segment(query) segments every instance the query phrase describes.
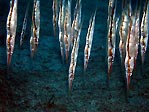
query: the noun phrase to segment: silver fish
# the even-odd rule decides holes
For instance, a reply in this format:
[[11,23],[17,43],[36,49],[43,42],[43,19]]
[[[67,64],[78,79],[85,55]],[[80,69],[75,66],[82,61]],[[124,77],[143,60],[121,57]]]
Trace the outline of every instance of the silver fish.
[[74,39],[75,35],[74,37],[75,33],[75,30],[79,31],[78,30],[81,23],[81,14],[82,10],[81,12],[82,7],[81,0],[77,0],[77,2],[75,8],[74,15],[74,19],[72,23],[72,27],[71,36],[71,49],[73,47]]
[[134,66],[135,66],[134,68],[136,68],[136,60],[137,62],[138,51],[139,47],[140,33],[140,8],[136,11],[135,18],[136,23],[135,26],[135,38],[136,48],[135,46],[136,50],[136,53]]
[[135,23],[136,25],[135,21],[136,23],[135,17],[132,16],[130,21],[129,26],[127,38],[126,45],[126,50],[125,65],[126,76],[127,82],[127,88],[129,91],[130,82],[130,78],[133,72],[135,59],[136,54],[136,50],[134,49],[136,49],[135,34]]
[[15,42],[16,33],[17,25],[17,8],[18,0],[11,0],[10,3],[10,8],[9,13],[7,19],[7,26],[6,24],[7,28],[6,26],[7,30],[7,36],[6,41],[7,55],[7,65],[9,66],[11,62],[11,59],[13,54]]
[[149,33],[148,35],[149,31],[148,33],[149,29],[148,31],[149,25],[149,1],[147,0],[144,10],[144,11],[141,24],[141,35],[140,42],[141,50],[142,64],[144,64],[145,53],[146,53],[148,43],[148,39]]
[[53,13],[53,24],[54,36],[56,36],[56,30],[58,18],[58,1],[57,0],[53,0],[53,7],[52,5]]
[[64,12],[65,6],[65,0],[61,1],[63,0],[60,0],[59,5],[59,17],[58,22],[59,32],[59,36],[60,48],[61,52],[62,62],[64,62],[64,28],[63,30],[64,23],[64,19],[65,13],[64,15],[65,10]]
[[108,50],[107,48],[108,52],[107,50],[108,58],[107,60],[108,64],[108,78],[110,78],[110,76],[112,69],[112,65],[114,61],[115,53],[115,49],[116,35],[116,28],[117,28],[116,24],[117,26],[116,22],[117,24],[115,16],[116,10],[116,5],[117,1],[114,1],[114,3],[111,10],[113,12],[109,12],[110,16],[109,14],[108,21],[109,26],[108,33]]
[[95,23],[96,11],[93,17],[91,17],[88,29],[88,32],[86,38],[86,43],[84,51],[84,70],[85,72],[88,64],[88,63],[90,55],[92,44],[93,37],[94,31]]
[[68,17],[69,19],[68,10],[68,6],[66,5],[65,11],[66,10],[65,14],[64,27],[64,42],[65,50],[66,58],[66,62],[68,62],[69,48],[69,38],[71,37],[68,37],[68,26],[67,28],[68,24]]
[[128,32],[129,18],[128,14],[125,9],[124,11],[123,9],[122,16],[120,27],[119,34],[120,36],[119,49],[121,60],[121,64],[124,64],[124,60],[126,53],[125,54],[126,50],[125,49],[126,43]]
[[28,12],[30,3],[29,3],[26,9],[25,16],[24,18],[22,30],[20,40],[20,46],[22,46],[25,34],[26,30],[27,22]]
[[36,50],[37,50],[39,38],[40,26],[40,0],[34,0],[34,4],[32,18],[32,25],[31,32],[32,30],[31,34],[30,43],[31,57],[33,57]]
[[71,60],[69,68],[69,74],[68,78],[69,86],[69,91],[71,91],[72,87],[72,83],[74,79],[76,64],[77,64],[77,60],[79,47],[80,36],[82,24],[79,29],[79,31],[76,31],[75,29],[75,37],[76,35],[74,42],[74,43],[71,54]]

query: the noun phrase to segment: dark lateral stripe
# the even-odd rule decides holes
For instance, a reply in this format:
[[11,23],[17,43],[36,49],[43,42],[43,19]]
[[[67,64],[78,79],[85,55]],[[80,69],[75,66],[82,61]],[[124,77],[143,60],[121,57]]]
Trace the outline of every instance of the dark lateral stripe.
[[8,18],[9,24],[8,25],[8,29],[10,32],[11,33],[10,29],[11,31],[10,26],[11,28],[11,20],[13,11],[14,5],[14,0],[12,0],[11,9],[10,7],[11,10],[10,11],[9,20]]
[[129,46],[130,42],[128,41],[130,41],[130,37],[132,25],[132,20],[130,20],[130,24],[128,34],[128,40],[127,47],[128,57],[127,66],[128,64],[127,68],[128,66],[128,71],[126,72],[130,73],[130,60],[131,58],[129,52],[129,48],[130,50]]
[[[32,18],[33,24],[34,28],[33,26],[34,32],[33,31],[34,35],[35,41],[36,42],[38,42],[37,35],[36,36],[37,28],[35,21],[35,8],[38,8],[36,7],[37,5],[37,0],[35,0],[34,3],[33,14]],[[35,44],[36,44],[37,43],[35,43]]]
[[32,17],[33,25],[35,29],[36,31],[37,29],[35,21],[35,10],[37,3],[37,1],[35,0],[34,2],[33,15]]
[[144,13],[145,14],[143,20],[142,18],[143,22],[142,20],[143,24],[143,27],[142,25],[143,28],[142,27],[143,32],[143,33],[142,37],[143,35],[142,45],[145,46],[142,50],[143,50],[144,54],[145,53],[145,49],[146,45],[145,45],[145,41],[144,41],[146,37],[145,33],[144,35],[145,30],[144,32],[145,28],[145,24],[147,13],[147,8],[148,0],[146,2],[146,4],[144,10],[145,8]]
[[14,0],[12,0],[12,3],[10,9],[10,14],[8,20],[9,21],[8,24],[7,30],[8,30],[10,34],[8,38],[9,39],[6,44],[7,44],[8,50],[7,52],[10,53],[11,51],[11,43],[10,45],[11,38],[12,36],[10,26],[11,28],[11,20],[14,6]]

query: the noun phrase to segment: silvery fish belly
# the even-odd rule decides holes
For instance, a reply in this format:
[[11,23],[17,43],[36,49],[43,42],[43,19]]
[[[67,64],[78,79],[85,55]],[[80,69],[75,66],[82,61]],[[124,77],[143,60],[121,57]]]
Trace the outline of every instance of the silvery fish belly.
[[141,24],[141,36],[140,41],[141,51],[142,63],[144,63],[145,54],[147,49],[148,42],[148,38],[149,34],[148,35],[149,31],[148,29],[149,25],[149,1],[147,1],[146,5],[144,7],[144,11]]
[[68,81],[69,85],[69,91],[71,91],[72,87],[72,83],[74,79],[75,72],[77,61],[79,47],[80,35],[82,26],[80,26],[79,29],[80,30],[76,32],[76,37],[74,41],[74,43],[71,54],[71,59],[69,69]]
[[31,34],[30,43],[31,57],[33,57],[35,53],[36,49],[37,50],[39,38],[40,26],[40,1],[38,0],[34,0],[34,3],[32,17],[32,21]]
[[53,0],[53,7],[52,5],[53,13],[53,26],[54,36],[56,36],[56,30],[58,19],[58,1],[57,0]]
[[84,51],[84,72],[86,70],[88,63],[90,55],[92,44],[93,37],[95,24],[95,20],[96,12],[95,12],[94,16],[90,18],[89,27],[88,28],[88,32],[86,38],[86,43]]
[[37,30],[36,32],[37,38],[37,45],[38,43],[39,36],[40,26],[40,2],[41,1],[37,0],[35,11],[35,22]]
[[119,48],[121,60],[121,63],[124,64],[124,61],[123,61],[125,57],[126,52],[125,54],[126,49],[125,51],[126,42],[128,33],[128,27],[129,21],[128,16],[126,12],[126,11],[125,9],[123,13],[122,11],[122,18],[119,32],[120,37]]
[[16,33],[17,23],[17,0],[14,0],[10,1],[10,9],[7,19],[7,37],[6,41],[7,53],[7,65],[9,66],[11,62],[11,59],[13,54],[15,42]]

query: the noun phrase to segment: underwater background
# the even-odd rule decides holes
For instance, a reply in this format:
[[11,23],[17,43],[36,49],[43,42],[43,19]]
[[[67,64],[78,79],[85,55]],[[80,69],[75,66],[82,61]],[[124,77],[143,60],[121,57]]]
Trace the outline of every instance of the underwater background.
[[[125,83],[124,79],[125,75],[125,71],[121,71],[121,66],[119,53],[118,44],[117,44],[115,60],[110,80],[110,84],[107,88],[107,71],[106,54],[107,28],[108,6],[108,0],[82,0],[82,14],[83,22],[81,34],[80,39],[80,44],[76,70],[75,73],[75,78],[73,82],[73,87],[71,95],[68,92],[68,77],[69,63],[62,64],[61,58],[58,35],[58,28],[56,37],[53,36],[52,9],[52,0],[40,0],[41,20],[39,44],[38,49],[34,57],[31,59],[30,52],[30,47],[29,43],[31,30],[31,20],[33,5],[33,1],[31,0],[29,11],[28,21],[27,26],[27,30],[25,34],[25,39],[21,48],[19,42],[24,17],[27,5],[29,1],[27,0],[18,0],[18,15],[17,30],[15,46],[14,53],[12,57],[12,60],[9,71],[7,71],[6,40],[6,23],[9,10],[9,0],[0,0],[0,112],[148,112],[149,110],[149,46],[147,49],[145,60],[144,68],[144,72],[145,73],[141,74],[141,58],[139,57],[137,61],[137,68],[131,78],[131,84],[128,102],[126,100]],[[97,7],[97,10],[94,34],[92,47],[91,54],[87,70],[84,74],[83,72],[85,40],[89,23],[90,18],[96,9]],[[117,0],[117,17],[121,16],[121,0]],[[77,1],[72,0],[72,16],[76,2]],[[132,0],[132,8],[135,7],[135,0]],[[117,42],[119,41],[119,35],[117,32]],[[142,0],[141,5],[144,5],[145,2]]]

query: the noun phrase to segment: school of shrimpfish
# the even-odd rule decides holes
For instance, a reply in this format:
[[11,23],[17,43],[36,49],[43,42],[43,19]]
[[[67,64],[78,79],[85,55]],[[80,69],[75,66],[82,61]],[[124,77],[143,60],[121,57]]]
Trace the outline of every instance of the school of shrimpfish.
[[[136,62],[138,55],[139,51],[141,55],[142,65],[143,66],[145,59],[145,55],[147,48],[148,41],[149,15],[149,0],[146,0],[142,12],[141,11],[141,7],[140,2],[142,0],[137,0],[134,12],[131,7],[131,2],[126,0],[122,0],[122,13],[120,17],[116,17],[117,4],[117,0],[109,0],[108,8],[107,25],[108,30],[107,35],[107,52],[107,66],[107,76],[109,81],[112,70],[112,64],[113,66],[115,56],[117,32],[119,33],[119,49],[121,61],[122,69],[125,69],[126,79],[126,84],[127,90],[129,90],[130,82],[131,77],[136,66]],[[81,30],[83,25],[82,12],[82,4],[81,0],[77,0],[74,10],[73,19],[71,11],[73,7],[71,7],[73,0],[53,0],[53,4],[52,8],[53,14],[53,27],[54,37],[56,37],[57,29],[58,29],[59,44],[62,61],[64,63],[70,64],[69,69],[68,78],[69,90],[72,90],[73,81],[75,76],[75,70],[77,63],[77,58],[79,49],[79,45]],[[10,8],[9,13],[7,19],[7,24],[6,28],[7,32],[6,45],[7,49],[7,65],[9,68],[14,50],[17,25],[17,15],[18,0],[10,0]],[[31,57],[33,57],[36,52],[38,48],[39,41],[40,27],[40,0],[34,0],[33,4],[32,17],[31,31],[30,44],[30,49]],[[91,55],[92,42],[94,34],[94,30],[96,23],[96,19],[97,7],[92,14],[89,21],[88,30],[86,36],[86,41],[84,51],[84,72],[85,72],[89,63],[90,53]],[[27,20],[28,16],[29,2],[28,4],[24,18],[22,31],[20,37],[20,47],[23,43],[24,39],[24,35],[26,31]],[[144,14],[141,18],[141,13]]]

